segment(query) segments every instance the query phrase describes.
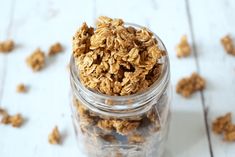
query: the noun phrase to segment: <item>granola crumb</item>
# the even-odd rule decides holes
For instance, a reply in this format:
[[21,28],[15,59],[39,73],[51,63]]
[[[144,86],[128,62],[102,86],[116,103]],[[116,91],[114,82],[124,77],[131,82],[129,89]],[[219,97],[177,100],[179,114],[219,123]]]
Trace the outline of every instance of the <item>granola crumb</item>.
[[229,142],[234,141],[235,141],[235,124],[232,123],[232,117],[231,113],[228,113],[223,116],[221,116],[217,118],[216,119],[212,124],[212,128],[213,132],[215,132],[217,134],[222,134],[224,136],[224,140]]
[[186,35],[185,35],[181,37],[181,41],[180,42],[176,47],[176,51],[177,57],[181,58],[182,57],[186,57],[190,55],[191,53],[191,48],[188,42],[187,37]]
[[134,134],[128,137],[128,141],[131,143],[142,143],[146,140],[143,138],[144,137],[139,134]]
[[29,67],[31,67],[33,71],[38,71],[42,69],[45,65],[45,55],[43,51],[40,50],[42,49],[37,48],[39,49],[36,49],[28,58],[27,56],[26,63],[27,63]]
[[60,142],[61,137],[57,126],[55,126],[50,134],[49,133],[48,140],[50,144],[59,144]]
[[0,109],[0,115],[2,116],[1,121],[2,124],[10,124],[14,127],[19,127],[23,124],[24,120],[25,119],[21,116],[22,115],[18,113],[18,114],[12,116],[8,114],[6,110],[2,109]]
[[230,35],[227,35],[221,38],[221,44],[222,44],[224,49],[228,54],[235,55],[235,48],[233,44],[233,41]]
[[205,81],[199,74],[195,73],[193,73],[190,77],[186,77],[180,80],[177,84],[176,88],[176,92],[180,94],[185,97],[190,97],[194,92],[202,90],[205,88]]
[[16,91],[19,93],[23,93],[27,92],[27,88],[24,84],[20,83],[22,84],[17,85]]
[[58,42],[54,44],[50,47],[48,54],[48,56],[53,56],[57,54],[58,54],[58,53],[63,51],[63,49],[62,45]]
[[6,53],[11,52],[14,48],[15,45],[13,40],[5,40],[7,41],[0,42],[0,52]]
[[24,121],[23,116],[22,118],[21,114],[15,114],[17,115],[10,116],[9,121],[10,119],[10,123],[11,123],[13,127],[20,127]]

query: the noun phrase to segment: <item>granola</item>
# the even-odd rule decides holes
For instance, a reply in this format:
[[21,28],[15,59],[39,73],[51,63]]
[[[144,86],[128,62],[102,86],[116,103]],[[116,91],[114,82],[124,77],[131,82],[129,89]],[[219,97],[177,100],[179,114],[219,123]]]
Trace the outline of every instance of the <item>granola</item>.
[[0,115],[2,116],[1,123],[4,124],[10,124],[14,127],[19,127],[23,124],[24,120],[24,118],[19,113],[15,115],[12,115],[12,116],[8,114],[6,110],[0,108]]
[[228,35],[227,35],[221,38],[221,44],[222,44],[224,49],[228,54],[235,55],[235,49],[232,38]]
[[201,76],[196,73],[193,73],[190,77],[186,77],[180,80],[177,84],[176,88],[176,92],[180,94],[185,97],[190,97],[194,92],[202,90],[205,88],[205,81]]
[[27,56],[26,62],[29,67],[32,67],[30,68],[34,71],[38,71],[42,69],[45,65],[45,56],[44,52],[40,51],[42,50],[38,48],[39,49],[36,49],[28,58]]
[[24,84],[20,83],[22,84],[17,85],[16,91],[19,93],[23,93],[27,92],[27,88]]
[[185,35],[181,37],[181,41],[180,42],[176,47],[176,51],[177,57],[181,58],[182,57],[186,57],[190,55],[191,53],[191,48],[189,42],[188,44],[187,36]]
[[83,24],[76,33],[73,38],[73,53],[81,81],[87,88],[109,95],[128,95],[136,93],[145,89],[152,85],[160,76],[162,65],[157,61],[167,53],[160,49],[156,40],[152,32],[145,28],[138,29],[131,27],[126,27],[121,19],[113,19],[102,16],[98,18],[95,31],[93,27],[88,27],[86,23]]
[[63,49],[62,45],[58,42],[54,44],[50,47],[48,54],[48,56],[53,56],[57,54],[58,54],[58,53],[63,51]]
[[51,144],[59,144],[61,140],[61,136],[57,126],[55,126],[52,131],[49,135],[48,138],[48,142]]
[[222,134],[224,136],[224,140],[227,141],[235,141],[235,124],[232,123],[232,114],[230,113],[228,113],[223,116],[218,117],[212,124],[212,130],[217,134]]
[[13,50],[15,46],[14,41],[12,40],[5,40],[7,41],[0,42],[0,52],[7,53]]

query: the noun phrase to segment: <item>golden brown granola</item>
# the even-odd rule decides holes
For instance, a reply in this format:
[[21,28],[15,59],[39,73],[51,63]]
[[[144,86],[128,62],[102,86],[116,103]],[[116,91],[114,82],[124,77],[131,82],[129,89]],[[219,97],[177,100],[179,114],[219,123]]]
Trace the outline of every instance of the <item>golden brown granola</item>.
[[134,134],[128,137],[128,141],[131,143],[143,143],[145,141],[144,137],[139,134]]
[[176,51],[177,57],[181,58],[182,57],[186,57],[190,55],[191,53],[191,48],[188,42],[187,37],[186,35],[185,35],[181,37],[181,41],[180,42],[176,47]]
[[193,73],[190,77],[186,77],[180,80],[177,84],[176,88],[176,92],[180,94],[185,97],[189,97],[190,96],[195,92],[201,90],[203,90],[205,87],[205,80],[198,74],[197,73]]
[[63,51],[63,49],[62,45],[58,42],[54,44],[50,47],[48,54],[48,56],[53,56],[57,54],[58,54],[58,53]]
[[7,41],[0,42],[0,52],[6,53],[12,51],[13,50],[15,45],[13,40],[5,40]]
[[0,115],[2,116],[1,121],[2,124],[10,124],[14,127],[19,127],[23,124],[24,120],[25,119],[21,116],[22,115],[18,113],[18,114],[12,116],[8,114],[6,110],[0,108]]
[[28,66],[32,68],[33,71],[38,71],[42,69],[45,65],[45,55],[43,51],[42,52],[40,48],[36,49],[28,58],[27,56],[26,62]]
[[137,129],[140,124],[140,122],[139,121],[135,121],[121,120],[113,120],[113,126],[116,130],[116,132],[123,135],[127,135],[128,133]]
[[16,90],[18,93],[23,93],[27,92],[27,89],[25,85],[21,83],[22,84],[18,84]]
[[228,54],[235,55],[235,48],[231,37],[229,36],[231,35],[227,35],[221,38],[221,44],[223,45],[224,49]]
[[126,27],[121,19],[113,19],[102,16],[98,18],[95,31],[93,27],[88,27],[86,23],[83,24],[76,33],[73,38],[73,52],[76,64],[79,71],[80,80],[86,87],[108,95],[129,95],[145,89],[150,86],[153,82],[159,78],[162,66],[157,61],[167,53],[159,48],[157,41],[152,32],[145,28],[138,29],[131,27]]
[[215,133],[219,134],[223,134],[225,142],[226,141],[235,141],[235,124],[232,123],[232,117],[231,113],[228,113],[223,116],[218,117],[212,124],[212,129]]
[[48,140],[50,144],[59,144],[61,141],[61,136],[57,126],[55,126],[50,134],[49,133]]

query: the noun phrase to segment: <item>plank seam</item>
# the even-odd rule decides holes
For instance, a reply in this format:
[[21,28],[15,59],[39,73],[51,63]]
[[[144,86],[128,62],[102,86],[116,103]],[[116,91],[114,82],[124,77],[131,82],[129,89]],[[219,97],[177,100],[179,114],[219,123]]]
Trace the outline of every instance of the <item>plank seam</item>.
[[[196,63],[196,69],[200,75],[200,67],[198,57],[198,53],[195,42],[194,30],[193,25],[191,13],[190,9],[189,0],[185,0],[186,9],[188,24],[189,22],[189,27],[191,36],[192,44],[193,53]],[[210,133],[209,129],[208,116],[208,107],[206,106],[205,101],[204,92],[202,91],[200,91],[200,96],[202,103],[204,119],[206,130],[207,137],[208,143],[210,154],[211,157],[214,157],[213,150],[212,146]]]
[[[5,87],[5,83],[7,72],[7,66],[8,56],[6,55],[5,54],[4,58],[3,62],[4,60],[3,66],[4,64],[3,71],[3,76],[1,81],[2,87],[0,90],[0,106],[2,103],[3,95]],[[6,38],[10,38],[11,34],[11,32],[13,24],[14,11],[15,7],[15,0],[12,0],[10,11],[9,23],[6,31]]]

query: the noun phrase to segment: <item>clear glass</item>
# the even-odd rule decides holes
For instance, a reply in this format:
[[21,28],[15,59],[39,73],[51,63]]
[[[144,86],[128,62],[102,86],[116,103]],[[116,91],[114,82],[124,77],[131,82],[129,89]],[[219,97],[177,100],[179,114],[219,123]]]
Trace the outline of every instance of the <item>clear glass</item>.
[[[161,74],[158,80],[152,85],[144,91],[127,96],[110,96],[92,91],[84,87],[80,82],[73,57],[71,57],[70,66],[70,78],[73,96],[73,102],[71,106],[72,110],[72,116],[75,130],[80,150],[88,157],[161,157],[164,151],[165,142],[168,134],[170,117],[171,87],[170,89],[170,66],[167,54],[159,61],[163,65]],[[157,35],[154,35],[158,42],[159,47],[167,52],[165,46]],[[125,24],[129,26],[140,28],[140,26],[132,24]],[[116,129],[112,129],[114,125]]]

